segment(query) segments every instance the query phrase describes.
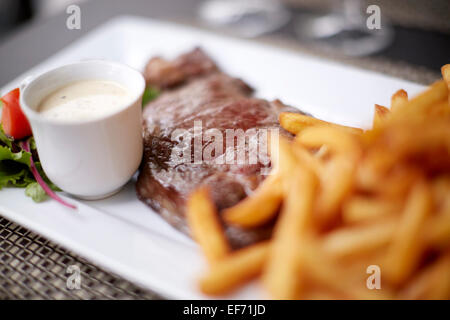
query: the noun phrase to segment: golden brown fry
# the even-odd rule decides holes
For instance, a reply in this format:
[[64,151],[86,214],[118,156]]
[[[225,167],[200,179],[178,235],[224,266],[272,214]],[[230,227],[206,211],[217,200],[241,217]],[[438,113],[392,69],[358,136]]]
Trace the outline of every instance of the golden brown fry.
[[446,209],[447,211],[440,212],[427,221],[424,227],[423,233],[424,235],[424,242],[429,245],[435,248],[444,248],[450,245],[450,210]]
[[[286,138],[282,136],[271,136],[270,143],[270,156],[273,169],[272,175],[277,175],[284,176],[289,174],[296,166],[298,160],[294,154],[291,149],[292,143]],[[287,179],[283,179],[283,181]]]
[[449,119],[450,117],[450,110],[449,101],[442,101],[442,102],[435,104],[431,109],[430,107],[429,114],[431,116],[440,117],[441,121],[443,119]]
[[440,211],[450,213],[450,174],[446,174],[448,175],[443,175],[433,180],[432,185],[433,198],[436,206]]
[[420,174],[417,170],[403,167],[393,172],[391,171],[388,176],[380,175],[380,179],[375,189],[379,194],[380,196],[393,199],[397,199],[401,200],[406,196],[409,191],[411,185],[413,185],[416,181],[420,179]]
[[362,129],[346,126],[336,124],[314,118],[310,116],[305,115],[298,113],[284,112],[280,114],[279,119],[280,125],[286,130],[294,134],[297,134],[302,131],[302,130],[311,126],[317,126],[317,125],[334,127],[354,134],[360,134],[364,131]]
[[405,103],[402,103],[392,114],[394,119],[404,121],[406,117],[411,119],[423,117],[426,113],[438,103],[448,99],[448,88],[446,83],[442,80],[436,82],[429,87],[426,91],[422,93]]
[[[392,293],[386,288],[381,288],[384,290],[369,290],[366,286],[366,279],[368,276],[365,269],[374,262],[368,261],[365,263],[359,263],[353,270],[344,265],[340,264],[333,256],[329,256],[325,250],[317,244],[317,240],[313,241],[307,241],[303,240],[300,245],[303,249],[299,255],[300,262],[303,266],[307,279],[312,280],[316,284],[329,289],[339,295],[333,299],[387,299],[392,297]],[[335,277],[339,274],[339,278]]]
[[364,196],[354,196],[345,202],[342,207],[342,217],[344,222],[349,224],[368,221],[375,220],[375,219],[398,213],[401,211],[402,207],[400,201],[395,201],[384,198],[379,198]]
[[417,266],[425,245],[421,240],[420,234],[424,221],[430,213],[432,206],[432,201],[430,189],[426,182],[420,181],[412,189],[406,203],[399,226],[394,235],[393,240],[388,249],[386,258],[383,269],[387,279],[395,285],[400,285],[413,273]]
[[443,256],[435,263],[434,270],[434,279],[430,280],[431,285],[428,293],[426,297],[427,299],[436,300],[450,300],[450,253],[448,253]]
[[[206,239],[217,237],[225,239],[217,219],[211,228],[197,216],[196,228],[203,237],[202,247],[212,264],[211,270],[201,281],[201,291],[210,294],[220,294],[228,292],[261,273],[263,282],[274,299],[311,298],[368,299],[414,298],[427,299],[450,299],[450,108],[448,98],[450,71],[449,65],[442,68],[444,81],[436,82],[424,92],[410,100],[404,90],[400,90],[391,97],[391,110],[377,105],[373,128],[361,134],[361,130],[332,124],[300,114],[284,113],[280,115],[281,126],[296,135],[293,141],[271,134],[271,158],[274,171],[250,197],[223,212],[226,222],[248,228],[262,224],[274,217],[281,202],[281,211],[277,218],[272,238],[269,242],[226,255],[227,249],[217,250],[222,245],[210,245]],[[380,266],[382,281],[381,290],[369,290],[368,266]],[[203,196],[201,213],[215,211],[210,201],[205,201]],[[205,220],[209,221],[216,214],[208,214]],[[214,256],[222,250],[222,258]],[[187,207],[200,208],[192,203]]]
[[411,283],[407,284],[406,288],[401,291],[398,298],[407,300],[416,299],[446,300],[450,299],[450,253],[445,254],[440,259],[424,269],[420,274],[413,279]]
[[261,273],[269,253],[270,243],[268,242],[263,242],[240,250],[230,255],[212,266],[210,271],[200,280],[200,288],[203,293],[215,295],[225,294],[245,283]]
[[375,107],[375,109],[373,121],[373,128],[376,128],[382,125],[389,114],[390,113],[389,109],[383,106],[376,104]]
[[[441,69],[442,75],[444,80],[447,85],[448,91],[450,91],[450,64],[445,64]],[[448,102],[450,105],[450,94],[448,97]]]
[[398,219],[394,218],[385,218],[378,222],[366,225],[338,229],[337,231],[330,232],[329,235],[325,236],[323,242],[323,248],[324,252],[331,256],[336,258],[353,255],[363,254],[387,245],[391,240],[397,228],[398,223]]
[[319,175],[319,178],[321,182],[316,202],[316,218],[319,225],[324,226],[334,223],[334,221],[340,211],[338,210],[343,199],[349,195],[354,185],[355,163],[351,156],[338,155],[328,162],[324,169]]
[[310,127],[304,130],[296,136],[295,141],[300,144],[308,148],[319,148],[325,145],[333,152],[344,152],[356,157],[359,153],[358,142],[356,136],[336,128],[328,126],[313,126],[315,127]]
[[290,177],[293,171],[298,167],[299,161],[292,147],[293,142],[282,136],[277,137],[271,137],[271,148],[273,149],[271,152],[271,162],[274,167],[272,175],[279,175],[282,179],[283,190],[285,198],[291,184]]
[[209,194],[208,189],[204,188],[200,188],[193,192],[189,197],[187,204],[187,213],[186,211],[187,221],[193,237],[198,243],[203,251],[209,263],[212,264],[222,259],[230,252],[230,248],[218,218],[218,214]]
[[299,299],[306,300],[343,300],[342,296],[337,293],[333,292],[332,292],[327,288],[322,288],[310,287],[308,291],[303,294]]
[[406,91],[402,89],[399,89],[391,98],[391,111],[393,111],[397,110],[399,106],[408,101],[408,95]]
[[[298,160],[306,166],[312,171],[317,174],[323,170],[323,165],[319,160],[320,155],[316,154],[314,155],[312,154],[302,146],[297,143],[292,143],[293,152]],[[324,151],[321,153],[324,153],[326,148],[324,147],[319,150],[319,152]]]
[[295,141],[302,146],[309,148],[320,148],[325,146],[333,152],[337,153],[323,168],[318,174],[320,181],[320,191],[316,203],[316,218],[320,225],[324,226],[334,222],[334,220],[337,216],[340,203],[349,193],[353,187],[355,164],[360,155],[360,150],[356,136],[333,127],[315,126],[304,130],[296,136]]
[[225,222],[242,227],[247,228],[255,227],[266,223],[275,216],[282,201],[283,191],[282,180],[280,176],[274,174],[267,177],[255,191],[254,193],[243,200],[236,205],[223,211],[222,216]]
[[309,170],[299,165],[291,174],[289,178],[290,186],[288,190],[286,199],[274,230],[273,243],[268,262],[263,277],[264,283],[274,299],[293,299],[297,297],[302,286],[299,274],[301,268],[298,264],[298,252],[301,248],[292,249],[292,244],[299,243],[302,235],[306,232],[311,223],[312,209],[314,200],[315,178]]
[[389,168],[396,155],[385,152],[381,150],[375,150],[376,152],[369,153],[359,165],[356,174],[356,184],[359,189],[372,193],[376,193],[381,197],[395,199],[402,199],[408,192],[412,184],[419,179],[419,174],[417,170],[403,167],[399,168],[386,174],[385,167]]

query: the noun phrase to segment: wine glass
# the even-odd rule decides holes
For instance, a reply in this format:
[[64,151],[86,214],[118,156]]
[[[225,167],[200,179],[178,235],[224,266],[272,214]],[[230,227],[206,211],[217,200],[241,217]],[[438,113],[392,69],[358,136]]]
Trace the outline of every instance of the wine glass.
[[379,29],[370,29],[367,25],[367,21],[369,14],[365,15],[366,12],[360,0],[341,0],[338,7],[330,13],[321,14],[311,13],[304,13],[297,16],[294,25],[295,31],[297,36],[300,40],[312,42],[326,50],[351,56],[365,56],[380,51],[388,46],[393,41],[393,29],[383,16],[381,16],[381,25]]
[[214,26],[225,27],[238,34],[245,37],[256,37],[260,35],[274,31],[282,27],[289,22],[291,16],[289,11],[278,1],[274,0],[210,0],[202,3],[199,9],[199,15],[201,19]]

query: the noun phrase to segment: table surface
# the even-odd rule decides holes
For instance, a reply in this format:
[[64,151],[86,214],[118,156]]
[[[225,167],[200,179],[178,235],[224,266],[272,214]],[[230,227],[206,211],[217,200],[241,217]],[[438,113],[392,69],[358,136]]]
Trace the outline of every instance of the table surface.
[[[156,19],[167,20],[205,27],[199,20],[197,15],[198,7],[203,0],[99,0],[85,2],[81,4],[81,30],[68,30],[65,25],[68,15],[64,12],[47,20],[33,21],[19,28],[1,41],[0,46],[0,60],[2,64],[0,75],[0,87],[91,30],[114,16],[126,14],[143,16]],[[438,73],[440,66],[448,62],[450,55],[450,35],[434,31],[426,31],[402,27],[395,27],[395,41],[389,48],[371,57],[358,59],[342,57],[335,55],[325,54],[304,44],[298,43],[293,33],[291,24],[284,28],[261,39],[275,39],[296,50],[308,51],[316,55],[323,55],[340,61],[344,63],[356,64],[364,68],[375,69],[385,73],[392,74],[391,70],[394,65],[393,75],[421,83],[427,83],[438,77]],[[407,69],[402,73],[401,68]]]
[[[92,264],[77,255],[18,225],[1,217],[0,212],[0,299],[160,299],[157,294],[140,288],[131,283]],[[67,30],[66,25],[67,14],[62,13],[46,21],[35,21],[24,26],[3,40],[0,46],[0,61],[4,61],[0,75],[0,87],[99,25],[117,15],[130,14],[171,21],[206,28],[196,18],[197,7],[201,0],[155,0],[141,1],[97,0],[81,4],[82,23],[80,30]],[[409,80],[426,84],[435,80],[439,75],[437,71],[381,56],[376,56],[356,59],[344,57],[322,52],[300,43],[289,37],[289,30],[248,41],[260,41],[292,50],[321,56],[344,63],[381,72]],[[74,264],[80,266],[81,276],[81,289],[69,290],[66,284],[68,276],[67,267]],[[213,31],[223,33],[222,29]]]

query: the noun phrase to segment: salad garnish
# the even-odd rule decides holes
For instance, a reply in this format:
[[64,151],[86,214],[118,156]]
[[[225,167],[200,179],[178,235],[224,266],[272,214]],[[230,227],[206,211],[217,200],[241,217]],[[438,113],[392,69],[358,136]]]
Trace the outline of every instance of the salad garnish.
[[[32,186],[33,190],[29,190],[29,193],[35,194],[36,192],[38,193],[41,191],[35,190],[37,188],[36,184],[39,184],[46,194],[56,201],[67,207],[74,209],[76,209],[76,206],[67,202],[61,198],[48,186],[44,180],[40,175],[36,167],[32,157],[30,159],[30,169],[33,175],[36,180],[36,183],[32,184],[30,184],[27,188],[28,191],[28,187]],[[31,148],[30,150],[29,140],[26,140],[23,144],[23,148],[26,152],[30,152]],[[26,193],[28,196],[27,192],[26,190]]]
[[16,88],[5,95],[0,99],[3,105],[2,110],[1,123],[3,127],[4,132],[10,136],[17,140],[22,139],[28,137],[32,135],[31,128],[29,124],[28,120],[24,114],[21,109],[19,100],[20,94],[20,89]]
[[[10,187],[25,188],[25,194],[30,197],[36,202],[41,202],[47,199],[49,195],[55,192],[61,190],[49,180],[42,169],[34,141],[28,121],[20,108],[19,97],[20,93],[19,89],[14,89],[1,98],[2,111],[0,127],[0,190],[4,187]],[[37,181],[35,171],[47,187],[45,189],[42,184]],[[26,143],[27,149],[23,148]]]
[[[20,89],[16,88],[0,98],[1,117],[0,126],[0,190],[4,187],[12,187],[25,188],[25,194],[30,197],[36,202],[41,202],[50,197],[65,206],[76,209],[75,205],[68,203],[57,195],[54,191],[60,191],[60,189],[48,179],[41,166],[29,123],[20,106]],[[159,96],[160,92],[157,88],[147,86],[144,92],[142,102],[143,106],[155,99]]]
[[151,86],[147,86],[144,91],[142,101],[142,106],[145,107],[146,105],[146,104],[155,99],[159,96],[160,92],[158,89]]

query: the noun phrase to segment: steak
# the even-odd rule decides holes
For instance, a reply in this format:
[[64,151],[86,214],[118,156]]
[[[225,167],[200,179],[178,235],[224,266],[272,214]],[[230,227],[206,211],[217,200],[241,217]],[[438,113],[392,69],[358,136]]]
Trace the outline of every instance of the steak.
[[[249,148],[248,142],[244,146],[236,144],[230,150],[222,140],[224,153],[212,154],[212,161],[195,162],[195,148],[191,143],[195,138],[194,125],[200,123],[203,135],[209,128],[226,135],[226,129],[241,129],[245,131],[249,129],[279,128],[278,119],[279,111],[294,111],[277,100],[272,102],[252,97],[253,89],[243,81],[229,76],[221,72],[215,63],[199,48],[170,61],[159,58],[151,59],[146,68],[145,77],[149,85],[159,88],[162,92],[158,98],[146,105],[143,112],[144,146],[144,153],[136,188],[139,199],[161,214],[163,218],[179,230],[189,234],[185,219],[185,205],[188,194],[200,186],[205,185],[209,187],[212,197],[219,211],[234,205],[252,192],[264,178],[260,170],[270,168],[270,161],[254,163],[229,164],[215,161],[229,153],[243,151],[238,148]],[[250,230],[224,225],[226,235],[235,249],[270,237],[273,222],[264,226]],[[200,136],[202,152],[212,141]],[[190,161],[181,161],[173,155],[182,153],[185,158]]]

